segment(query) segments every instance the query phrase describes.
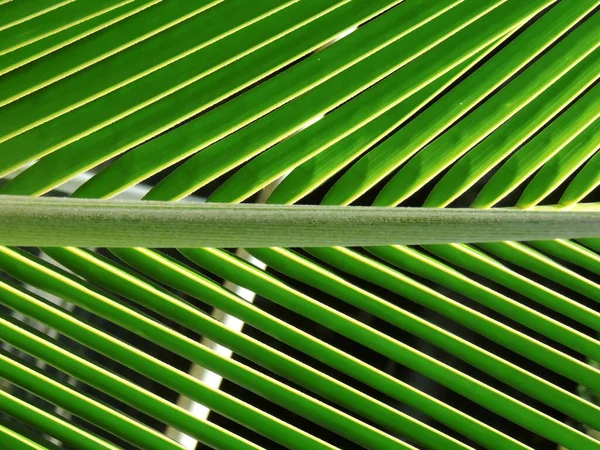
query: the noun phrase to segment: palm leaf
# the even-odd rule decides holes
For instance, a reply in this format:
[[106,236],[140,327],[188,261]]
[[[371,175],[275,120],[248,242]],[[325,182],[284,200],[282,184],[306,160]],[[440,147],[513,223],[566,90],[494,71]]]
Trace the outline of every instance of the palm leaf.
[[[600,368],[600,283],[600,244],[598,240],[600,0],[219,0],[11,1],[0,3],[0,219],[4,229],[0,241],[0,302],[1,448],[154,449],[212,448],[217,449],[551,449],[600,449],[593,430],[600,430]],[[258,202],[272,205],[194,205],[203,200],[218,203]],[[216,222],[202,222],[202,211],[215,211]],[[162,201],[117,203],[111,198]],[[394,217],[411,217],[406,230]],[[40,196],[82,199],[23,198]]]

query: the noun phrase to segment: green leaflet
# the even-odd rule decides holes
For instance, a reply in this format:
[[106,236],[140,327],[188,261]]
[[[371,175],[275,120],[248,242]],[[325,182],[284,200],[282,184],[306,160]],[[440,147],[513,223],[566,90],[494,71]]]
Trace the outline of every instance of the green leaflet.
[[[365,152],[372,146],[406,121],[428,103],[434,99],[450,85],[495,49],[495,44],[502,42],[502,37],[501,39],[438,79],[430,85],[424,88],[349,135],[319,150],[317,154],[299,165],[283,178],[268,198],[269,203],[278,204],[295,203],[325,182]],[[312,148],[311,144],[306,142],[305,147]],[[327,115],[323,120],[327,120]],[[161,188],[157,187],[154,191]]]
[[[367,332],[359,330],[350,318],[342,319],[342,315],[334,312],[312,300],[284,286],[276,280],[246,264],[238,262],[238,268],[243,266],[243,270],[232,271],[233,258],[218,250],[191,249],[182,251],[187,257],[219,275],[234,273],[232,281],[249,288],[258,293],[277,302],[282,302],[285,306],[300,314],[328,323],[331,328],[342,334],[346,334],[351,338],[364,345],[371,345],[375,351],[386,352],[390,357],[404,364],[416,364],[407,357],[400,357],[401,353],[398,349],[377,339],[375,331],[371,329],[372,337]],[[590,384],[597,385],[600,372],[594,373],[590,370],[588,379]],[[553,358],[539,345],[536,352],[545,354],[546,362]],[[561,358],[557,365],[567,366],[573,363]],[[427,374],[434,379],[438,378],[422,366],[419,370]],[[513,372],[511,382],[520,377]],[[565,407],[568,402],[563,396],[561,403]],[[587,369],[584,365],[580,365],[583,372]],[[505,366],[504,371],[510,371],[509,367]],[[521,341],[522,348],[528,347]],[[511,339],[504,337],[503,342]],[[562,395],[556,391],[553,395]],[[485,325],[492,328],[491,323]],[[502,334],[498,331],[497,338]],[[531,384],[536,384],[530,379]],[[548,397],[547,401],[553,402]]]
[[133,1],[100,15],[46,37],[34,43],[29,44],[19,49],[4,55],[0,56],[0,74],[5,74],[22,66],[97,32],[131,16],[157,2],[145,2]]
[[[44,146],[48,135],[54,136],[52,149],[60,148],[69,137],[82,137],[101,128],[103,123],[109,124],[120,117],[125,117],[145,105],[149,104],[167,94],[182,88],[200,78],[198,71],[200,62],[207,57],[201,50],[294,3],[271,0],[251,8],[237,8],[238,12],[229,16],[227,20],[216,22],[223,14],[224,5],[217,5],[202,14],[189,18],[178,26],[169,28],[161,33],[85,70],[59,81],[49,89],[36,92],[5,108],[6,115],[10,119],[5,123],[7,138],[21,135],[3,145],[8,149],[13,145],[35,145],[29,158],[48,152]],[[22,114],[38,101],[44,105],[35,109],[34,116],[27,117]],[[131,55],[138,51],[147,52],[151,57],[134,60]],[[197,29],[201,30],[188,39],[182,39]],[[213,60],[204,62],[208,70]],[[171,71],[175,71],[178,75],[174,77]],[[107,72],[109,76],[99,76]]]
[[[541,284],[522,275],[505,265],[473,247],[459,244],[454,244],[449,246],[426,246],[427,250],[450,263],[458,266],[484,277],[500,285],[507,287],[517,294],[523,295],[551,309],[580,322],[599,332],[598,313]],[[572,343],[584,353],[593,358],[598,356],[595,341],[574,331]],[[537,330],[543,333],[551,328],[544,326],[545,321],[534,318],[537,314],[530,309],[526,314],[514,314],[506,310],[509,317],[518,317],[521,322],[525,321],[528,314],[532,320],[528,322],[534,327],[541,327]],[[480,290],[488,291],[478,295],[502,297],[489,289],[485,289],[480,285]],[[448,285],[455,287],[462,281],[458,279]],[[532,258],[523,258],[528,264],[532,262]],[[528,255],[533,258],[534,254],[531,250]],[[528,309],[513,303],[520,309]],[[556,341],[567,342],[557,337]],[[404,249],[405,254],[410,251]],[[574,343],[579,339],[579,344]],[[582,349],[587,346],[587,350]],[[561,328],[563,327],[555,322]]]
[[[600,50],[596,50],[554,83],[545,91],[512,117],[486,139],[461,158],[435,186],[424,203],[427,207],[440,207],[445,206],[458,197],[485,175],[538,131],[551,121],[566,108],[600,76]],[[552,124],[552,127],[561,126]],[[542,144],[545,148],[548,144]]]
[[[456,336],[410,313],[375,295],[356,286],[321,266],[293,252],[283,249],[253,249],[252,254],[258,257],[270,267],[330,294],[362,310],[370,313],[400,328],[408,331],[443,348],[451,353],[458,354],[470,360],[476,366],[488,359],[488,355],[480,349],[467,343]],[[502,434],[491,435],[484,429],[469,427],[467,423],[448,424],[457,426],[468,436],[478,442],[483,443],[490,448],[510,448],[519,444]],[[438,295],[416,282],[407,286],[418,297],[425,295]],[[449,415],[447,419],[457,421],[463,419],[458,415]],[[411,298],[411,291],[407,290],[403,294]],[[444,417],[437,418],[444,423]]]
[[[495,204],[524,181],[546,162],[581,134],[582,141],[599,139],[594,126],[586,134],[587,130],[600,116],[597,106],[600,99],[600,85],[596,85],[556,120],[542,131],[504,163],[482,189],[472,206],[476,208],[486,208]],[[600,51],[595,59],[600,60]]]
[[[311,102],[307,104],[306,96],[302,96],[306,91],[310,95],[332,88],[333,80],[338,80],[330,94],[319,97],[318,102],[334,106],[355,93],[365,89],[402,64],[390,58],[391,52],[403,43],[402,38],[412,35],[411,31],[458,2],[450,0],[444,0],[445,7],[440,11],[439,6],[424,8],[421,1],[415,4],[406,3],[400,5],[384,16],[382,21],[375,21],[335,45],[323,50],[319,58],[305,60],[279,76],[272,79],[204,116],[201,121],[194,121],[177,130],[134,150],[121,158],[78,189],[74,196],[83,197],[110,197],[126,187],[142,180],[164,167],[180,161],[281,106],[297,98],[297,102],[313,110],[316,106]],[[299,120],[295,120],[288,125],[288,135],[302,126],[307,118],[301,115]],[[182,146],[176,144],[177,150],[166,155],[162,150],[163,146],[173,146],[175,142],[181,142]],[[400,14],[402,28],[389,27],[388,19],[398,21],[396,14]],[[374,13],[383,6],[391,6],[392,1],[371,4]],[[203,137],[201,142],[190,139],[190,135]],[[241,117],[234,116],[233,111],[245,111]],[[256,124],[263,126],[263,122],[254,122],[249,130],[254,130]],[[357,25],[355,18],[345,26]],[[360,6],[349,3],[347,9]],[[223,162],[213,161],[222,168]],[[329,35],[328,40],[336,36]],[[270,48],[269,55],[274,53]]]
[[0,390],[0,397],[2,400],[2,408],[4,412],[54,436],[61,439],[64,442],[86,450],[118,450],[116,447],[82,430],[55,416],[49,414],[7,393],[3,390]]
[[[528,326],[544,335],[552,338],[556,341],[575,348],[579,351],[592,357],[597,357],[600,347],[596,341],[577,331],[557,321],[544,317],[536,311],[494,291],[464,276],[450,267],[412,249],[395,246],[391,248],[374,248],[373,253],[396,266],[415,274],[437,282],[482,303],[487,307]],[[433,253],[455,263],[456,256],[450,251],[454,246],[427,246]],[[516,345],[516,351],[525,351],[527,345],[523,342],[517,343],[522,337],[517,332],[514,336],[501,338],[508,345]],[[480,333],[495,333],[491,328],[487,330],[479,323],[471,320],[472,326],[478,326]],[[596,379],[597,374],[590,372],[587,381],[578,380],[583,383],[596,384]],[[569,370],[564,362],[557,362],[553,369],[558,371]],[[542,358],[539,353],[543,350],[537,350],[527,356],[532,359]],[[551,364],[555,355],[549,355],[539,364]],[[494,339],[499,339],[501,331],[497,331]],[[580,367],[585,371],[587,367]],[[513,338],[514,344],[509,341]],[[469,257],[473,258],[472,253]]]
[[[479,37],[479,47],[471,47],[468,42],[454,54],[449,54],[447,59],[438,60],[440,55],[447,51],[449,39],[473,22],[479,26],[477,19],[494,10],[497,4],[482,3],[476,6],[466,3],[456,6],[438,17],[427,18],[418,28],[361,62],[219,143],[206,152],[200,153],[194,162],[196,166],[211,155],[219,154],[219,148],[241,146],[243,142],[253,142],[246,145],[243,153],[235,155],[237,159],[226,160],[228,170],[238,165],[272,145],[278,143],[276,147],[258,156],[230,178],[209,197],[208,201],[219,202],[240,202],[279,177],[296,164],[317,153],[336,130],[345,130],[341,136],[333,138],[333,142],[378,116],[385,111],[456,66],[488,44],[487,36]],[[328,115],[305,130],[300,129],[323,114]],[[341,103],[346,102],[343,108],[326,114]],[[486,32],[492,36],[498,29],[492,28]],[[295,131],[302,131],[294,136],[289,135]],[[350,98],[364,90],[361,96]],[[310,117],[316,110],[319,115]],[[288,136],[285,142],[278,142]],[[312,145],[317,148],[311,152]]]
[[[311,249],[311,253],[315,255],[320,259],[339,268],[344,271],[365,279],[399,294],[404,295],[404,284],[412,284],[413,280],[407,279],[401,274],[375,261],[365,258],[349,249],[337,248],[327,248],[325,249]],[[531,417],[525,421],[518,417],[514,417],[510,419],[528,427],[536,426],[536,432],[543,435],[556,432],[563,435],[561,438],[557,434],[551,438],[558,442],[564,438],[571,439],[563,431],[553,427],[552,430],[543,428],[547,417],[539,416],[535,418]],[[491,407],[497,411],[512,415],[510,411],[515,412],[515,403],[510,406],[500,401]],[[436,301],[427,305],[432,309],[443,308],[445,314],[449,314],[453,301],[451,300],[446,304]],[[430,300],[420,295],[417,299],[422,302]],[[461,304],[456,303],[457,309],[464,309]],[[484,400],[492,400],[492,397],[484,396]],[[462,310],[459,315],[464,316]],[[399,281],[405,279],[404,283]]]
[[110,11],[133,1],[134,0],[101,0],[93,3],[83,2],[73,2],[63,7],[34,18],[0,31],[0,56],[14,51],[73,26],[91,19],[97,16]]
[[26,0],[18,2],[14,1],[8,4],[2,5],[2,14],[0,22],[0,30],[8,29],[8,28],[16,26],[54,10],[65,6],[75,1],[75,0]]
[[[596,33],[597,29],[600,24],[600,17],[594,16],[551,49],[516,78],[463,120],[410,160],[380,191],[374,204],[381,206],[397,205],[415,192],[453,161],[483,139],[505,121],[524,107],[547,89],[561,77],[589,55],[591,61],[598,62],[598,55],[592,55],[593,51],[600,43]],[[490,206],[492,202],[486,200],[486,188],[495,195],[499,188],[504,189],[509,181],[502,178],[502,168],[488,184],[490,188],[485,187],[472,207]],[[593,94],[580,104],[582,109],[594,103],[595,95]],[[560,121],[569,121],[566,116],[561,114]],[[513,172],[509,163],[505,173]],[[597,67],[589,70],[597,75]],[[572,114],[580,113],[576,107]],[[569,54],[569,59],[560,56]]]
[[564,260],[577,266],[585,269],[592,273],[600,273],[600,256],[581,245],[575,242],[566,240],[556,240],[552,241],[535,241],[528,244],[542,251],[548,255],[556,258]]
[[[110,33],[103,33],[92,36],[90,40],[83,40],[73,45],[33,63],[29,67],[16,70],[6,75],[0,88],[0,104],[4,106],[54,83],[108,58],[113,55],[148,39],[214,6],[215,2],[203,1],[198,4],[192,4],[176,0],[168,2],[152,2],[153,7],[146,9],[131,17],[130,21],[117,23]],[[9,127],[13,123],[9,122],[2,129],[2,136],[6,136],[5,132],[14,133]],[[19,120],[13,116],[12,120]]]
[[[134,421],[79,393],[67,386],[60,384],[30,368],[4,355],[0,355],[0,374],[3,378],[19,385],[62,407],[72,411],[86,419],[103,427],[133,443],[150,449],[163,450],[177,450],[179,446],[155,431],[140,425]],[[52,359],[54,351],[60,353],[61,349],[48,343],[16,325],[12,324],[4,319],[0,318],[0,334],[3,340],[24,349],[34,355],[38,356],[42,353],[46,357]],[[68,365],[69,361],[63,351],[63,362]],[[111,385],[116,389],[120,387],[116,382]],[[238,448],[256,448],[242,445]],[[147,406],[151,408],[151,401]],[[85,365],[84,361],[79,362]]]
[[[125,364],[139,373],[154,379],[221,413],[249,426],[264,435],[291,448],[305,448],[309,444],[312,448],[325,449],[334,448],[266,414],[223,393],[213,391],[190,376],[174,369],[158,360],[131,347],[104,333],[98,331],[43,301],[25,293],[14,287],[5,283],[0,283],[0,302],[1,302],[53,326],[57,330],[84,343],[89,347]],[[47,343],[44,351],[39,357],[54,364],[58,368],[64,367],[67,372],[71,369],[89,384],[95,385],[102,390],[104,386],[112,386],[123,382],[120,380],[102,382],[108,375],[99,367],[92,365],[83,366],[82,362],[73,359],[74,363],[70,366],[66,364],[67,357]],[[152,397],[148,401],[147,393],[139,392],[134,395],[143,402],[135,404],[130,397],[123,396],[142,410],[152,402]],[[174,411],[168,407],[160,407],[171,416],[168,420],[175,421],[176,416],[183,417],[179,411]],[[193,436],[203,425],[197,424],[191,429]],[[132,389],[125,384],[123,392]],[[199,438],[204,441],[204,433],[200,433]]]
[[[223,46],[210,46],[175,63],[175,67],[186,69],[174,78],[167,67],[113,93],[77,110],[58,119],[58,128],[66,139],[50,147],[39,147],[53,143],[43,139],[45,127],[52,133],[56,125],[53,121],[4,143],[6,148],[26,146],[30,155],[8,152],[23,161],[25,157],[32,158],[36,154],[52,153],[33,166],[16,183],[28,193],[42,193],[75,175],[101,163],[223,100],[323,44],[354,22],[362,11],[350,9],[345,0],[325,3],[311,0],[307,3],[296,3],[278,13],[236,32],[221,42]],[[61,121],[68,123],[72,115],[82,121],[83,127],[75,120],[75,126],[60,127]],[[37,133],[42,134],[42,139],[37,138]],[[75,154],[77,164],[72,164]],[[270,5],[285,2],[275,1]],[[166,156],[160,149],[158,154]],[[259,10],[265,7],[257,4]],[[116,104],[112,99],[120,99]],[[215,27],[222,28],[218,22]],[[73,131],[81,133],[73,135]]]
[[[9,448],[17,449],[30,450],[47,450],[46,448],[30,440],[25,437],[18,434],[10,429],[0,425],[0,441]],[[5,401],[8,399],[4,399]]]
[[600,185],[600,152],[597,152],[586,164],[569,185],[559,201],[561,205],[571,206],[581,201],[598,186]]
[[542,199],[555,189],[582,165],[597,152],[600,147],[600,140],[597,138],[600,133],[600,120],[596,120],[592,124],[570,142],[559,152],[552,157],[536,174],[534,178],[530,181],[516,205],[521,208],[526,208],[535,205]]
[[[220,355],[129,308],[123,306],[106,295],[80,283],[70,275],[51,270],[47,264],[5,247],[0,253],[5,270],[44,289],[69,299],[87,309],[129,329],[142,336],[150,336],[160,341],[162,345],[185,357],[214,371],[228,377],[268,398],[272,398],[295,411],[299,411],[317,423],[332,429],[367,447],[371,446],[388,449],[411,448],[385,433],[330,406],[259,372]],[[69,253],[75,256],[79,263],[73,267],[89,276],[103,275],[102,279],[111,290],[131,298],[136,302],[201,332],[217,342],[259,363],[264,367],[318,393],[324,397],[369,417],[374,414],[392,428],[400,425],[398,418],[403,416],[399,412],[282,353],[246,336],[227,329],[224,325],[177,298],[163,292],[142,279],[132,277],[117,266],[104,264],[91,254],[88,258],[83,251],[75,249],[60,250],[51,254],[69,267]],[[205,279],[201,279],[205,294],[212,293],[211,297],[237,299],[223,288]],[[142,263],[164,259],[145,249],[133,250],[133,255],[140,254]],[[90,265],[104,269],[89,271]],[[294,333],[293,329],[284,326],[288,333]],[[247,303],[240,299],[242,305]]]
[[[349,204],[406,161],[463,116],[473,107],[480,102],[554,42],[593,7],[597,2],[561,2],[528,28],[513,41],[479,69],[416,118],[409,124],[354,164],[350,169],[329,191],[323,201],[327,204]],[[397,192],[392,184],[387,189],[394,203],[398,198],[398,192],[408,192],[409,186],[418,186],[418,184],[401,186]],[[380,204],[392,204],[385,200],[380,196]],[[592,31],[588,30],[590,40],[596,36]],[[397,183],[401,184],[402,178],[396,177]],[[420,173],[417,169],[413,174],[418,177]]]
[[600,301],[600,285],[574,272],[539,253],[519,243],[502,243],[480,244],[483,249],[524,268],[547,278],[557,281],[575,291],[581,293],[587,297],[596,301]]
[[591,249],[597,251],[595,252],[600,252],[600,240],[598,239],[579,239],[578,241],[585,245]]
[[517,207],[525,208],[533,206],[540,202],[543,198],[560,186],[565,180],[598,151],[600,147],[600,120],[595,120],[592,124],[587,127],[583,132],[579,134],[546,162],[527,185],[525,190],[522,194],[517,203]]
[[[303,159],[293,154],[291,163],[281,164],[275,159],[271,165],[278,166],[278,170],[292,170],[279,182],[267,201],[272,204],[292,204],[311,192],[366,151],[373,144],[407,119],[432,99],[459,75],[465,63],[412,95],[357,130],[343,137],[337,136],[334,141],[330,141],[320,148],[308,139],[302,139],[301,145],[295,144],[300,149],[304,149],[307,154]],[[176,176],[175,173],[153,189],[148,198],[158,194],[167,184],[172,185]],[[327,120],[332,115],[327,115],[320,121]],[[316,149],[309,154],[310,149]],[[303,133],[298,136],[305,137]]]

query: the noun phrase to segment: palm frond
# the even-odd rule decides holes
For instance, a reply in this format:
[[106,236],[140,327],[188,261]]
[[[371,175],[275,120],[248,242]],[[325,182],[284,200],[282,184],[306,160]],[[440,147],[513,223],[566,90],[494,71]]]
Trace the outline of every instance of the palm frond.
[[[11,449],[192,449],[199,442],[207,449],[490,449],[494,450],[599,449],[600,405],[594,399],[600,388],[600,246],[597,211],[600,176],[600,49],[600,0],[107,0],[16,0],[0,3],[0,189],[2,196],[0,251],[0,341],[0,447]],[[423,206],[414,213],[450,218],[450,227],[400,229],[392,217]],[[281,229],[285,213],[304,211],[295,221],[309,229],[322,213],[330,225],[327,232],[315,225],[314,241],[293,240],[303,233]],[[178,222],[166,211],[218,211],[211,231],[195,226],[186,212]],[[254,211],[255,223],[248,231],[240,221],[234,241],[226,225],[242,211]],[[162,201],[127,204],[137,211],[155,211],[142,219],[119,207],[112,197]],[[85,233],[77,215],[88,206],[98,211]],[[269,205],[189,205],[189,201],[236,203],[256,201]],[[364,214],[353,223],[334,217],[332,211]],[[505,235],[506,217],[526,218]],[[44,207],[66,204],[66,213],[51,215]],[[541,213],[561,226],[530,220]],[[112,216],[121,231],[102,221],[102,214]],[[195,413],[189,403],[201,404],[209,416]],[[95,241],[72,241],[81,230]],[[81,199],[22,199],[41,195]],[[470,217],[491,217],[472,228]],[[142,241],[159,230],[163,241]],[[269,226],[268,210],[282,220]],[[334,241],[351,233],[358,240]],[[377,246],[345,248],[336,244]]]

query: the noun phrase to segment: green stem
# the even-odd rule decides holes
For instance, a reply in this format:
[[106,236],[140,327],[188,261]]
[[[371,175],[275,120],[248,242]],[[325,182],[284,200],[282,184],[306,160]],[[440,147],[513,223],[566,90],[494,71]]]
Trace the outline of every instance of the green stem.
[[331,206],[191,204],[146,201],[128,202],[97,200],[0,196],[0,245],[35,246],[167,247],[291,247],[368,246],[398,244],[424,244],[462,242],[487,242],[600,237],[600,204],[590,204],[565,210],[552,207],[542,207],[524,211],[507,208],[486,210],[462,209],[356,207]]

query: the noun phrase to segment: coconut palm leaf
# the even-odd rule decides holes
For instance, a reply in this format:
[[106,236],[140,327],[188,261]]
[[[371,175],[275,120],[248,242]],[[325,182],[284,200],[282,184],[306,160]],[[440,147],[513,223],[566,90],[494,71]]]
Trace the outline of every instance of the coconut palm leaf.
[[[600,235],[598,228],[600,169],[600,1],[594,0],[104,0],[14,0],[0,3],[0,218],[4,228],[0,241],[0,448],[12,449],[398,449],[599,450],[600,330]],[[199,224],[195,211],[216,211],[212,228]],[[406,233],[393,221],[405,213],[411,217]],[[267,203],[271,205],[196,205],[208,203]],[[282,229],[295,213],[293,232]],[[517,234],[503,234],[511,219]],[[318,228],[320,216],[331,228]],[[316,240],[304,240],[312,228]]]

